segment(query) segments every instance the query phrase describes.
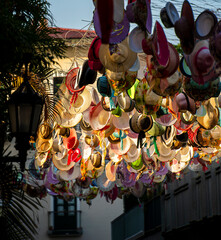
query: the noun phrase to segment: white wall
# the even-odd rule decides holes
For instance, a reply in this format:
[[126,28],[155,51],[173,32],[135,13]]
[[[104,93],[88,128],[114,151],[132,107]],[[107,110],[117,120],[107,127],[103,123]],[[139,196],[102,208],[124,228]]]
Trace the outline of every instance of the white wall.
[[120,199],[116,199],[113,203],[113,204],[107,202],[105,198],[103,197],[101,198],[99,194],[94,200],[92,203],[93,204],[89,207],[86,203],[87,202],[81,202],[82,218],[82,222],[83,234],[80,238],[76,238],[76,240],[111,240],[111,221],[123,213],[123,201]]
[[[67,238],[61,237],[56,239],[67,240],[73,239],[78,240],[111,240],[111,221],[123,213],[123,201],[120,199],[116,199],[112,204],[107,202],[103,196],[102,199],[98,193],[96,198],[92,200],[92,204],[90,207],[84,200],[80,201],[81,217],[81,226],[83,230],[82,236],[78,237],[71,237]],[[51,207],[51,203],[50,196],[47,196],[42,202],[45,208],[39,211],[39,234],[36,240],[45,240],[52,239],[47,235],[48,227],[48,211],[52,210]]]

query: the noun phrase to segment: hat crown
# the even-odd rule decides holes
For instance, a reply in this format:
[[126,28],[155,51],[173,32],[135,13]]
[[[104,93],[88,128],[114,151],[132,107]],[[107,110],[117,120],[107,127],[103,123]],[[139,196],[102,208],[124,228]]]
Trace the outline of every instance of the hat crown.
[[207,72],[210,67],[213,66],[214,62],[214,59],[210,53],[209,49],[207,48],[202,48],[199,52],[197,56],[196,63],[196,65],[197,69],[203,72]]
[[120,45],[115,45],[114,49],[110,51],[110,58],[113,62],[118,63],[122,63],[128,58],[128,54],[127,47],[123,45],[118,44]]

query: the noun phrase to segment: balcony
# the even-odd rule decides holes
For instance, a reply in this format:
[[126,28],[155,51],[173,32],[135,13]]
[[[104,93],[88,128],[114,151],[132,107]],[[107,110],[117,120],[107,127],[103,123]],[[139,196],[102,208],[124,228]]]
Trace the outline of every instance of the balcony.
[[48,214],[48,235],[51,237],[78,237],[82,235],[83,231],[82,232],[81,221],[81,211],[56,211],[58,212],[53,211],[49,211]]
[[137,206],[132,209],[128,212],[121,215],[117,218],[115,219],[111,222],[112,232],[112,240],[129,240],[136,239],[144,235],[144,207],[142,204],[141,206]]

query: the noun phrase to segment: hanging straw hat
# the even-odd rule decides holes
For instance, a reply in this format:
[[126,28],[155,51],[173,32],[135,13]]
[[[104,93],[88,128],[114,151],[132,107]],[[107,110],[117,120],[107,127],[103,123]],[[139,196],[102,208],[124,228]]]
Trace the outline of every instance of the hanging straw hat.
[[[128,35],[130,27],[129,21],[128,20],[126,14],[124,14],[123,19],[122,21],[118,23],[113,21],[112,22],[113,26],[110,32],[108,40],[102,41],[104,44],[108,44],[108,43],[112,44],[116,44],[122,42]],[[95,10],[93,18],[94,22],[94,26],[96,34],[103,40],[103,36],[104,36],[102,32],[102,27],[105,23],[100,21],[98,10]],[[107,12],[105,8],[104,11],[102,15],[106,15]],[[105,31],[109,30],[107,26],[107,25],[104,26],[106,27]],[[108,12],[112,10],[108,9]]]
[[97,185],[100,190],[104,192],[107,192],[113,189],[116,183],[111,181],[106,177],[106,173],[104,171],[96,180]]
[[176,133],[176,127],[175,129],[174,125],[173,125],[166,127],[166,128],[165,132],[161,135],[162,143],[163,145],[164,143],[167,147],[171,147],[173,143],[173,139]]
[[156,21],[153,34],[149,37],[147,39],[143,39],[142,42],[142,44],[143,52],[147,54],[148,55],[152,55],[157,66],[165,68],[167,65],[169,61],[170,52],[166,36],[162,27],[158,21]]
[[60,170],[59,172],[59,176],[62,180],[66,181],[70,181],[78,178],[78,176],[79,178],[81,174],[80,171],[80,164],[75,164],[73,167],[68,170],[64,171],[65,170]]
[[121,109],[125,112],[130,112],[134,109],[135,105],[135,101],[129,97],[129,94],[128,96],[127,92],[123,92],[117,96],[117,101]]
[[57,169],[66,171],[72,168],[75,164],[75,162],[70,162],[69,166],[68,163],[68,155],[67,155],[61,159],[57,159],[57,158],[55,153],[52,158],[52,161],[54,165]]
[[70,134],[70,128],[62,127],[61,128],[58,124],[58,126],[56,126],[56,133],[61,136],[64,137],[68,137]]
[[136,133],[140,133],[142,131],[146,132],[147,131],[151,129],[153,124],[153,120],[151,116],[149,115],[145,115],[137,113],[139,112],[134,112],[136,113],[130,118],[129,124],[132,131]]
[[185,111],[183,112],[187,111],[192,112],[190,113],[195,114],[196,112],[196,106],[195,101],[188,96],[185,92],[182,92],[175,96],[175,100],[179,110],[179,112]]
[[170,126],[174,124],[177,120],[177,118],[173,115],[171,113],[167,113],[167,114],[162,115],[156,118],[155,121],[160,124],[164,126]]
[[174,173],[178,173],[180,172],[188,166],[189,162],[190,161],[184,162],[186,161],[178,161],[178,160],[174,158],[174,159],[170,161],[165,163],[166,165],[166,166],[170,172]]
[[180,40],[181,46],[185,54],[189,54],[193,51],[194,47],[194,18],[192,8],[190,4],[187,0],[184,0],[182,7],[181,13],[181,17],[175,22],[175,27],[174,25],[176,35]]
[[142,79],[138,84],[136,88],[134,97],[135,103],[135,107],[140,113],[150,115],[148,114],[152,114],[158,111],[159,108],[162,101],[162,97],[154,93],[150,88],[148,84],[146,79]]
[[129,39],[129,46],[131,50],[137,53],[139,53],[143,52],[142,45],[142,41],[145,37],[145,32],[142,30],[137,26],[138,27],[136,27],[130,32]]
[[219,74],[216,70],[216,63],[213,56],[211,54],[209,48],[209,41],[207,40],[200,40],[195,43],[195,46],[192,52],[188,55],[184,55],[187,64],[191,71],[191,76],[194,81],[199,84],[202,85],[207,82],[213,80],[217,78]]
[[90,147],[94,147],[95,148],[100,144],[100,140],[99,140],[98,136],[94,135],[87,135],[86,134],[85,139],[86,144],[90,146]]
[[149,34],[151,34],[152,30],[152,14],[151,10],[150,1],[148,0],[137,0],[135,6],[134,11],[134,15],[135,23],[144,31],[148,31]]
[[112,120],[115,127],[115,128],[119,129],[124,130],[129,128],[129,114],[125,112],[122,112],[121,116],[119,117],[113,116]]
[[217,16],[211,11],[207,9],[200,13],[195,22],[195,34],[198,40],[199,39],[208,39],[213,33],[215,29],[215,27],[218,21]]
[[140,157],[136,160],[132,162],[128,162],[128,164],[131,168],[131,169],[130,171],[138,173],[138,172],[143,170],[145,166],[143,160],[141,156],[138,156]]
[[101,39],[97,36],[91,43],[88,53],[88,64],[91,69],[95,71],[99,71],[103,69],[103,66],[101,62],[100,63],[99,54],[99,49],[101,45]]
[[105,171],[107,179],[113,182],[117,181],[116,180],[116,172],[118,167],[114,162],[110,160],[106,165],[105,167]]
[[63,137],[63,145],[68,149],[74,148],[77,143],[77,134],[75,129],[73,128],[71,128],[70,131],[70,135],[67,137]]
[[123,157],[124,158],[126,162],[132,162],[136,161],[139,157],[141,152],[141,149],[139,148],[137,148],[136,144],[133,142],[132,142],[130,147],[128,151]]
[[42,138],[39,136],[36,141],[36,150],[39,152],[48,152],[52,147],[53,142],[53,138],[51,137],[50,139],[46,139]]
[[104,128],[108,123],[111,118],[111,113],[107,111],[104,110],[101,104],[101,102],[100,101],[97,105],[90,110],[89,118],[90,124],[93,130],[100,130]]
[[166,28],[170,28],[174,27],[175,23],[179,18],[179,14],[176,8],[173,3],[169,2],[167,2],[165,7],[161,9],[160,13],[160,17],[162,22]]
[[99,77],[97,81],[97,89],[100,94],[104,97],[109,96],[107,97],[111,97],[112,93],[112,89],[107,77],[104,75],[100,77]]
[[89,60],[85,60],[84,62],[81,70],[77,80],[78,87],[80,88],[89,84],[93,84],[95,82],[97,75],[97,71],[94,70],[90,68],[89,64]]
[[192,146],[190,146],[186,145],[186,146],[182,148],[178,151],[176,155],[176,159],[179,161],[182,161],[189,162],[193,156],[193,150]]
[[166,67],[162,68],[159,68],[157,72],[157,76],[163,78],[167,78],[173,75],[177,70],[179,66],[179,55],[175,47],[169,42],[168,43],[169,55],[169,59],[167,64]]
[[204,129],[209,129],[209,130],[213,128],[218,124],[219,116],[219,111],[217,107],[218,106],[217,102],[215,98],[210,98],[210,99],[203,103],[205,107],[207,112],[205,116],[199,117],[197,117],[197,121],[201,127],[206,128]]
[[153,121],[153,125],[152,125],[151,129],[146,132],[146,136],[159,136],[163,135],[166,129],[166,127],[161,125],[155,121]]
[[113,21],[117,23],[119,23],[123,21],[124,17],[124,0],[113,0]]
[[81,129],[87,132],[89,132],[93,130],[90,125],[89,123],[84,120],[84,118],[83,116],[80,122],[80,125]]
[[102,157],[101,153],[97,151],[98,152],[93,152],[90,157],[91,162],[94,168],[97,169],[101,167],[102,165]]
[[41,138],[46,139],[50,139],[52,137],[52,133],[53,129],[52,128],[47,122],[44,122],[40,124],[38,128],[38,132],[37,135]]
[[99,51],[99,56],[100,60],[104,66],[106,68],[114,72],[122,72],[126,71],[133,66],[137,58],[137,54],[130,49],[128,43],[128,39],[126,38],[125,40],[118,44],[110,46],[109,44],[102,44]]
[[220,21],[216,24],[215,29],[211,37],[210,36],[209,47],[210,51],[212,55],[217,62],[220,62],[221,60],[221,46],[220,42],[221,36],[221,21]]
[[46,161],[48,157],[48,152],[39,152],[41,153],[36,152],[35,161],[36,165],[39,167],[43,166]]
[[122,160],[123,159],[122,155],[119,155],[112,150],[110,145],[108,145],[108,156],[110,160],[117,164],[119,164]]
[[119,155],[122,155],[127,153],[130,148],[131,144],[131,142],[129,138],[130,137],[126,137],[122,140],[122,144],[121,142],[115,144],[111,143],[110,142],[110,147],[112,151]]
[[85,87],[86,86],[80,87],[79,87],[77,83],[80,72],[80,68],[78,67],[76,68],[74,68],[67,73],[65,80],[65,84],[68,90],[73,94],[72,99],[72,100],[80,94],[82,93]]
[[61,115],[56,118],[56,121],[60,126],[68,128],[76,126],[81,120],[82,118],[82,113],[74,114],[73,114],[68,111],[63,110],[60,114]]
[[54,137],[52,148],[51,150],[52,154],[55,154],[57,159],[59,159],[57,160],[61,159],[67,155],[68,151],[68,149],[63,145],[61,140],[56,137],[55,139]]
[[170,150],[172,149],[167,147],[163,144],[159,144],[156,146],[158,147],[159,155],[160,156],[156,156],[158,160],[163,161],[161,162],[166,162],[172,160],[176,155],[176,151],[174,150]]
[[85,89],[84,89],[82,94],[81,94],[77,97],[76,101],[74,101],[71,105],[68,110],[71,114],[78,114],[83,112],[90,107],[92,101],[92,97],[90,92],[87,88],[86,86]]

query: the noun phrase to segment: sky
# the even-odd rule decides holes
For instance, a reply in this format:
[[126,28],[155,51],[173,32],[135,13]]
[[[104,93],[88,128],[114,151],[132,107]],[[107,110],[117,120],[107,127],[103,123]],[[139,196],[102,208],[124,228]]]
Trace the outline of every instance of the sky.
[[83,29],[81,28],[87,29],[86,25],[92,20],[94,7],[93,2],[92,0],[49,0],[47,1],[51,4],[50,9],[52,14],[55,21],[55,25],[59,27],[70,28],[79,29]]

